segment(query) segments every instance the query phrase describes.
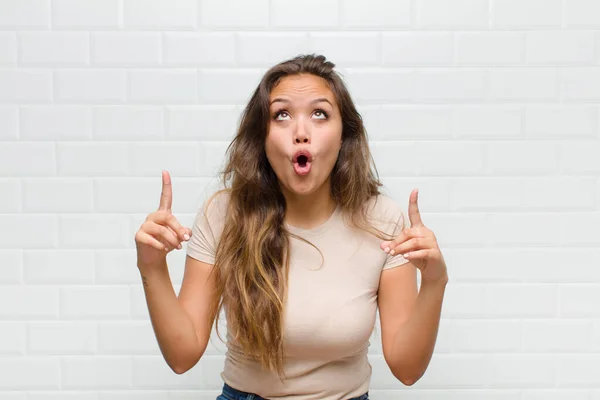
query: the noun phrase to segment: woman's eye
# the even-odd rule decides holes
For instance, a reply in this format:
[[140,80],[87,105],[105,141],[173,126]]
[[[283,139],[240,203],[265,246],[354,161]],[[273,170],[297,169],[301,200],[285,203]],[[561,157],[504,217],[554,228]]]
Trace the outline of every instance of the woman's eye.
[[327,117],[327,113],[325,111],[321,110],[316,110],[314,114],[318,119],[326,119]]
[[[286,119],[289,117],[288,113],[284,111],[281,111],[277,113],[276,112],[275,119],[279,120]],[[281,118],[282,117],[284,118]]]

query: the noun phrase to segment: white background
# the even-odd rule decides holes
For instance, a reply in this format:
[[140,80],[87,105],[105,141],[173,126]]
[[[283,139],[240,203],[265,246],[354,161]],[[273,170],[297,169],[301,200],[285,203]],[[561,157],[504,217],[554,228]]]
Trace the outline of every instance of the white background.
[[[312,0],[304,1],[262,0],[1,0],[0,5],[0,400],[213,400],[220,391],[224,347],[217,341],[196,367],[182,376],[172,373],[160,355],[149,320],[135,260],[133,235],[147,214],[158,207],[161,169],[169,169],[174,181],[174,213],[188,226],[215,176],[242,109],[265,69],[303,51],[322,53],[338,65],[364,118],[379,171],[392,197],[407,206],[410,190],[419,187],[423,220],[437,235],[451,272],[437,347],[428,371],[416,385],[405,389],[388,371],[381,355],[379,335],[373,338],[370,359],[374,369],[371,399],[458,400],[600,400],[600,202],[599,198],[600,0]],[[175,287],[181,282],[184,251],[168,255]]]

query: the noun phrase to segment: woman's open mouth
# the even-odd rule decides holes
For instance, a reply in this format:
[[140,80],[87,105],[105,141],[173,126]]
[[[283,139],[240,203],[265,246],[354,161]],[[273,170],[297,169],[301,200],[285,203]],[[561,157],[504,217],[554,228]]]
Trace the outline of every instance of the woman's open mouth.
[[312,157],[310,153],[306,151],[299,151],[293,156],[294,169],[296,173],[301,176],[305,175],[309,173],[311,169]]

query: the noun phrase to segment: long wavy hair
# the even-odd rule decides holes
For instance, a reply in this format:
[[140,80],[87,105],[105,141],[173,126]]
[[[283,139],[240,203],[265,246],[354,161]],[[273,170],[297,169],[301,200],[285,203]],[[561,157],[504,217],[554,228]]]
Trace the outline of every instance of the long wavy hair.
[[218,324],[221,311],[225,310],[228,333],[244,353],[260,362],[262,367],[278,373],[280,379],[284,378],[283,366],[285,357],[283,343],[284,307],[286,303],[290,237],[295,236],[285,227],[286,203],[275,174],[266,156],[265,145],[270,115],[270,92],[286,75],[311,74],[326,80],[335,96],[342,118],[342,143],[338,158],[331,172],[330,194],[352,225],[370,232],[383,240],[390,240],[391,236],[371,225],[364,205],[380,192],[381,183],[368,144],[367,134],[361,118],[341,77],[334,69],[335,65],[323,56],[310,54],[298,56],[275,65],[265,73],[242,114],[236,136],[227,148],[225,165],[222,175],[223,189],[215,193],[207,203],[223,192],[229,192],[229,200],[222,233],[217,247],[214,269],[216,288],[211,305],[211,320],[216,321],[217,333],[220,339]]

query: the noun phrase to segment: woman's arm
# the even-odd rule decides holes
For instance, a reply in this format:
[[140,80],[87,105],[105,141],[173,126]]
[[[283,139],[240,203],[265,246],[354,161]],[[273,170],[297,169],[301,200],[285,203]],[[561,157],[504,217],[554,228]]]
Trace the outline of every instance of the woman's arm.
[[393,375],[406,385],[412,385],[420,379],[428,367],[436,342],[441,312],[442,302],[447,282],[447,278],[436,281],[424,280],[418,293],[416,287],[416,268],[410,262],[398,267],[383,271],[380,279],[379,300],[379,308],[382,331],[382,342],[384,357]]

